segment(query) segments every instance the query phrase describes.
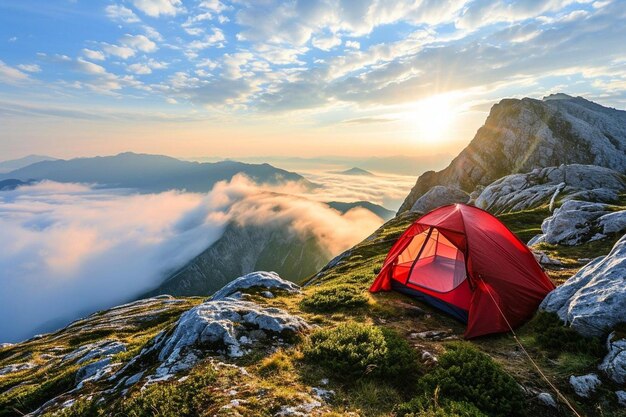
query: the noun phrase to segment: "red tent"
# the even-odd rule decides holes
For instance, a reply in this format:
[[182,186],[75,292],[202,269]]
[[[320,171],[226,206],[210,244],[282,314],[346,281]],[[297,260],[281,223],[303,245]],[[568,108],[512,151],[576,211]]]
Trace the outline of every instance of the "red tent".
[[438,208],[428,213],[413,223],[392,247],[378,276],[370,288],[371,292],[395,290],[418,298],[452,315],[467,324],[465,337],[470,338],[492,333],[505,332],[510,330],[502,314],[506,317],[511,326],[516,327],[531,317],[543,299],[554,287],[526,245],[495,217],[483,210],[463,204],[455,204]]

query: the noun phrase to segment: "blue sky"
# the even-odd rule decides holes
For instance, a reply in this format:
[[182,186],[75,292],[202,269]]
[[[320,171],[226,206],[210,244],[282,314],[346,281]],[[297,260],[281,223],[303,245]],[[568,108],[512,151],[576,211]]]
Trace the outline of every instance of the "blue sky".
[[63,157],[109,153],[130,150],[187,156],[314,155],[356,155],[456,153],[482,123],[491,104],[504,97],[542,96],[560,91],[583,96],[614,107],[626,108],[626,1],[535,0],[523,1],[415,0],[307,1],[129,0],[92,1],[80,0],[21,1],[0,0],[0,137],[0,154],[9,158],[31,153],[46,153]]

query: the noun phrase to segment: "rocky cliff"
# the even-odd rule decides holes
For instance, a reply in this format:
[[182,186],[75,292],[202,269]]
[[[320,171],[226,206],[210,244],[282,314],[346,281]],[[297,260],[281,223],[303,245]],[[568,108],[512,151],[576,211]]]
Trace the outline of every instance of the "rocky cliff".
[[437,185],[453,186],[470,193],[479,185],[486,185],[508,174],[529,172],[533,169],[568,164],[585,164],[606,167],[624,174],[626,168],[626,112],[602,106],[580,97],[573,97],[563,94],[555,94],[539,100],[529,98],[517,99],[505,99],[494,105],[484,125],[480,128],[471,142],[444,170],[437,172],[429,171],[420,176],[398,212],[408,211],[419,197]]

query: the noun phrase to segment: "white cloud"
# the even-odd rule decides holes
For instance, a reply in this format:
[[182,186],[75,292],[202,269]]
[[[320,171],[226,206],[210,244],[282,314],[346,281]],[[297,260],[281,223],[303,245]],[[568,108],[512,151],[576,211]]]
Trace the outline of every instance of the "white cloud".
[[515,22],[522,21],[526,19],[539,16],[544,13],[559,10],[570,4],[575,2],[575,0],[525,1],[527,0],[515,0],[508,2],[493,2],[489,0],[476,0],[468,4],[457,23],[457,27],[472,29],[494,23],[499,22]]
[[130,65],[127,68],[129,71],[139,75],[152,74],[152,70],[148,65],[137,63]]
[[16,67],[19,68],[19,69],[27,72],[34,73],[41,72],[41,69],[39,65],[35,64],[21,64]]
[[77,62],[78,68],[83,72],[88,74],[97,75],[101,75],[106,73],[106,69],[103,67],[94,63],[85,60],[79,57],[76,62]]
[[0,334],[4,341],[15,341],[31,336],[40,325],[53,320],[68,321],[90,312],[123,302],[153,288],[174,271],[184,265],[218,239],[227,221],[235,221],[240,224],[273,225],[316,238],[332,257],[363,239],[381,224],[382,220],[368,211],[356,208],[343,215],[318,202],[294,196],[265,191],[243,177],[236,177],[230,182],[219,182],[209,194],[197,194],[171,191],[157,194],[136,194],[129,190],[105,190],[84,185],[46,182],[3,192],[0,196],[0,281],[0,316],[12,318],[0,321]]
[[145,52],[153,52],[158,49],[156,43],[152,41],[147,37],[143,35],[134,35],[126,34],[120,38],[119,41],[121,44],[131,48]]
[[348,48],[356,49],[360,49],[360,43],[357,41],[349,40],[345,42],[345,46]]
[[132,48],[124,46],[113,45],[107,44],[103,44],[102,48],[107,54],[112,55],[119,57],[123,59],[127,59],[134,56],[137,52]]
[[143,28],[147,36],[151,39],[158,41],[162,41],[163,39],[162,35],[155,29],[153,27],[149,26],[145,25],[147,26],[143,26]]
[[88,59],[101,61],[105,60],[105,56],[103,52],[102,51],[98,51],[85,48],[85,49],[82,50],[83,55]]
[[140,20],[131,9],[125,7],[121,5],[112,4],[106,7],[105,10],[106,15],[112,20],[117,21],[128,23],[132,23],[139,22]]
[[201,39],[190,42],[187,46],[190,50],[195,51],[209,48],[215,46],[219,47],[223,47],[225,39],[226,39],[222,30],[218,28],[213,28],[212,31],[213,33],[205,36]]
[[221,1],[217,0],[204,0],[200,2],[200,7],[201,7],[210,11],[216,14],[228,9],[228,6],[224,5]]
[[324,37],[314,37],[312,40],[312,45],[317,48],[326,51],[328,51],[333,48],[342,44],[341,38],[336,35],[331,35]]
[[179,13],[182,8],[182,4],[181,0],[132,0],[133,5],[147,15],[153,17],[158,17],[162,15],[166,15],[173,16]]
[[27,74],[23,72],[16,68],[10,66],[6,64],[0,59],[0,82],[11,84],[16,84],[29,78]]
[[8,40],[8,42],[15,42],[19,39],[15,36],[11,37]]

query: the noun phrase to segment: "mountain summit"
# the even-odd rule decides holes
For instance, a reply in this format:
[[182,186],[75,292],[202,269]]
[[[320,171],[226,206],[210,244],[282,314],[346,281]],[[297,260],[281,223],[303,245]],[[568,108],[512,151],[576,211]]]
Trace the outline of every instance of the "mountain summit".
[[573,97],[560,93],[545,97],[541,100],[528,98],[503,100],[493,106],[485,123],[477,132],[470,144],[442,171],[429,171],[421,175],[399,210],[403,212],[411,209],[416,200],[433,187],[439,185],[457,187],[470,193],[477,185],[486,185],[508,174],[528,172],[533,169],[564,164],[584,164],[602,166],[621,172],[626,171],[626,112],[605,107],[580,97]]

